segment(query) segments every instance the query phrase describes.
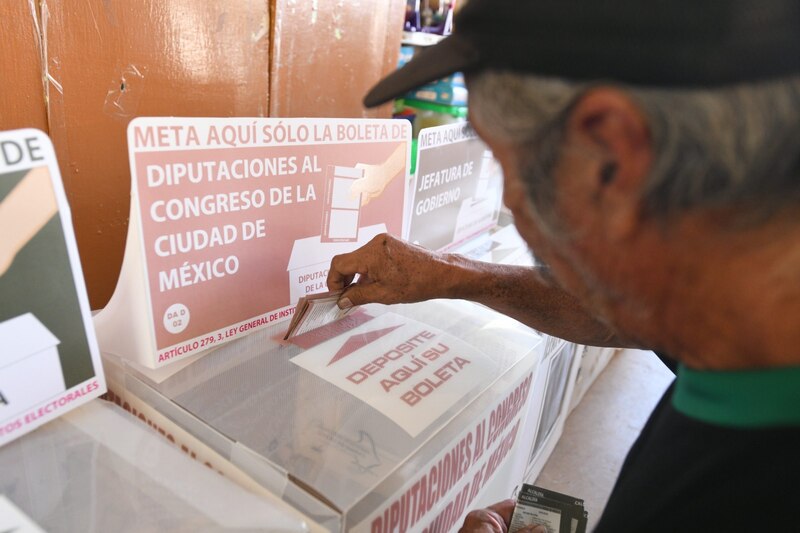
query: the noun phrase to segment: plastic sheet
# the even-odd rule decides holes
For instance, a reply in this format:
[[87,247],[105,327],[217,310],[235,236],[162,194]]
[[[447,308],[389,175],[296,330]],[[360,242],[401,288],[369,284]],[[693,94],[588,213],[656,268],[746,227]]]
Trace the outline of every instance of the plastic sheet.
[[[460,391],[461,398],[419,434],[412,436],[386,415],[315,374],[291,362],[291,358],[301,353],[303,349],[277,341],[286,325],[268,328],[227,344],[159,383],[118,359],[108,358],[106,367],[118,377],[109,380],[111,389],[120,378],[126,392],[151,405],[256,479],[260,478],[253,466],[253,456],[263,458],[260,467],[286,473],[288,485],[270,487],[316,522],[332,529],[347,527],[367,517],[418,469],[429,463],[440,451],[508,393],[510,384],[534,371],[542,355],[543,341],[537,333],[513,320],[481,306],[467,302],[442,300],[404,306],[391,306],[391,312],[431,326],[457,338],[483,354],[490,363],[476,384]],[[374,354],[386,353],[397,343],[388,336],[369,345]],[[367,306],[367,312],[379,315],[387,310],[381,306]]]
[[279,501],[265,501],[181,453],[156,433],[114,405],[100,400],[96,400],[0,449],[0,491],[36,523],[48,532],[87,532],[168,531],[172,532],[251,531],[302,532],[309,531],[302,518]]

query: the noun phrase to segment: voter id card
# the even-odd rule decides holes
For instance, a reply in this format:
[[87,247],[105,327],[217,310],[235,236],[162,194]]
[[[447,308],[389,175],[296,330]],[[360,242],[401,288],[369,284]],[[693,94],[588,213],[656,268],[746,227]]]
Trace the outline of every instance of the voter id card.
[[549,533],[585,533],[586,529],[588,514],[584,508],[583,500],[528,484],[523,484],[519,492],[509,528],[509,533],[515,533],[525,527],[533,525],[544,525]]

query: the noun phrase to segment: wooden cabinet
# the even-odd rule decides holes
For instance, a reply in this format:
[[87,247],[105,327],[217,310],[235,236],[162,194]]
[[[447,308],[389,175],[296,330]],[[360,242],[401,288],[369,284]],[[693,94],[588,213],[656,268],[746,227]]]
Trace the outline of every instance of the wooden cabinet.
[[4,30],[0,38],[4,53],[0,62],[0,129],[36,127],[48,132],[54,142],[72,214],[92,309],[104,307],[114,290],[122,261],[129,211],[130,176],[125,133],[128,122],[136,116],[390,116],[389,107],[364,111],[360,100],[369,87],[397,64],[404,4],[403,0],[337,2],[277,0],[219,2],[208,0],[88,0],[84,2],[29,1],[16,0],[0,3]]

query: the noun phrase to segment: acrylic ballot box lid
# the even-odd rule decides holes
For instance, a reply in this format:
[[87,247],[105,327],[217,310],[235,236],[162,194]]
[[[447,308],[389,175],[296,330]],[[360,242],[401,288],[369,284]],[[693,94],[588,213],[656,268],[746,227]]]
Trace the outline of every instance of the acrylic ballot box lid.
[[99,400],[94,401],[0,448],[0,493],[39,527],[51,533],[150,531],[188,532],[241,531],[302,532],[309,531],[301,516],[277,499],[270,501],[246,491],[231,481],[191,459],[169,444],[157,433],[112,404]]
[[60,341],[31,313],[26,313],[0,323],[0,342],[3,348],[0,358],[0,368],[16,362],[29,356],[58,345]]
[[[165,379],[163,373],[156,374],[114,357],[106,357],[109,388],[128,402],[142,401],[322,526],[339,531],[364,523],[416,474],[507,395],[523,379],[535,372],[544,348],[541,336],[518,322],[482,306],[464,301],[437,300],[413,305],[365,306],[360,311],[376,318],[360,327],[379,324],[358,338],[369,339],[369,346],[352,356],[360,369],[349,374],[351,385],[332,382],[329,376],[349,340],[305,349],[278,341],[288,324],[279,324],[233,341],[200,358]],[[384,327],[387,320],[422,325],[466,357],[477,370],[469,381],[465,379],[409,419],[381,406],[380,394],[362,398],[353,383],[367,378],[376,369],[368,365],[398,347],[398,337],[388,334],[375,340],[374,336],[393,327]],[[316,368],[307,361],[319,354],[323,363]],[[456,374],[444,372],[437,375],[457,381]],[[423,392],[437,384],[432,381],[417,390]],[[431,419],[421,426],[420,419]],[[411,378],[403,383],[410,388]]]

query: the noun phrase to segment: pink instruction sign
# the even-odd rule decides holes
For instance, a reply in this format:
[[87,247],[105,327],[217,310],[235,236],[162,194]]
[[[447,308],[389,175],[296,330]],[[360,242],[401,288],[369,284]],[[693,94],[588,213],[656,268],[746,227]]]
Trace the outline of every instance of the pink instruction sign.
[[[327,271],[332,256],[358,248],[380,232],[402,235],[410,129],[404,121],[367,119],[169,118],[138,118],[129,125],[128,138],[132,180],[131,225],[123,271],[116,292],[131,294],[138,275],[147,300],[137,306],[148,314],[144,330],[134,334],[150,336],[152,344],[139,340],[134,359],[151,368],[206,350],[263,326],[290,318],[295,302],[302,296],[326,290]],[[101,348],[115,353],[127,350],[115,345],[116,327],[101,328]],[[138,307],[117,302],[118,308]],[[111,314],[114,298],[107,309]]]

